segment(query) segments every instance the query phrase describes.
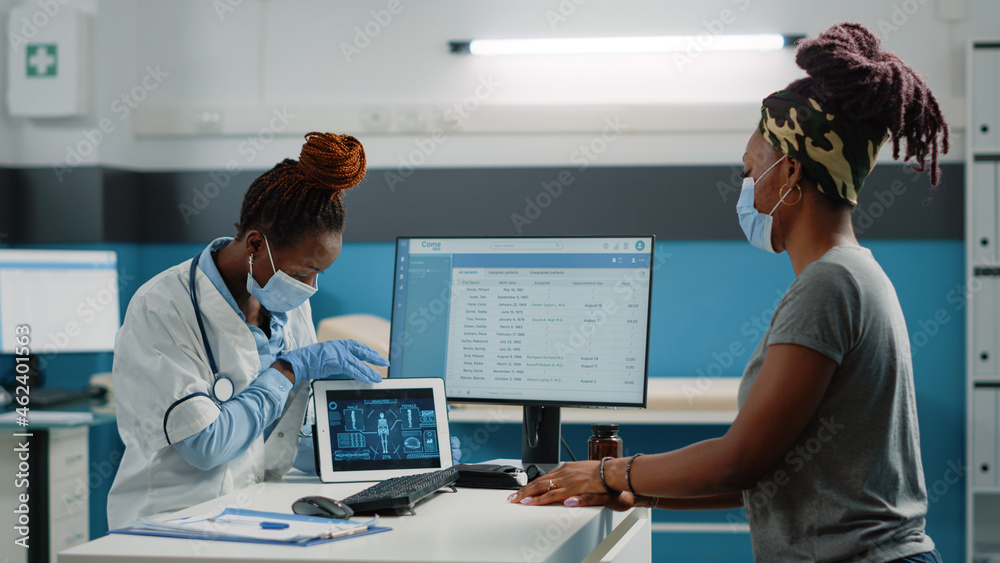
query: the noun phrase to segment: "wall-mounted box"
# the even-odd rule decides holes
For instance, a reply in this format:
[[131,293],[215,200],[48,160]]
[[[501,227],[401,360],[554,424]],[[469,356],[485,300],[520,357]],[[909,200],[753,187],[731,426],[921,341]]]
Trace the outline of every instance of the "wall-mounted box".
[[12,117],[60,117],[77,116],[86,113],[87,104],[88,44],[87,17],[70,4],[50,2],[25,4],[11,9],[8,20],[7,35],[8,53],[7,108]]

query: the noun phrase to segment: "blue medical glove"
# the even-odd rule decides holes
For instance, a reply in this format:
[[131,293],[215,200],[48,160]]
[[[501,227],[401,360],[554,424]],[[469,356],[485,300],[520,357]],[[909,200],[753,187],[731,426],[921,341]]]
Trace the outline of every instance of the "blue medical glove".
[[342,374],[364,383],[376,383],[381,381],[382,377],[364,362],[369,362],[378,366],[388,366],[389,362],[369,347],[354,340],[341,340],[339,341],[325,341],[289,351],[278,357],[291,365],[295,378],[295,386],[309,379],[323,379]]

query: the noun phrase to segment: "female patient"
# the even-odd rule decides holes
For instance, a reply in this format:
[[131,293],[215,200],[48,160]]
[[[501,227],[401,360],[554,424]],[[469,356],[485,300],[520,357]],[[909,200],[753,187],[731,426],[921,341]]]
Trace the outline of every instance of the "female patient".
[[948,149],[948,129],[937,103],[924,81],[896,55],[880,49],[878,38],[858,24],[840,24],[799,45],[795,60],[809,75],[766,98],[743,157],[745,181],[736,207],[740,223],[752,245],[773,253],[787,252],[796,277],[774,312],[770,326],[746,366],[740,387],[738,416],[725,436],[666,453],[593,462],[569,463],[522,488],[510,501],[534,506],[558,502],[571,506],[603,504],[616,508],[645,505],[671,509],[713,509],[746,507],[756,561],[940,561],[931,538],[924,533],[927,497],[921,461],[910,350],[906,325],[893,285],[871,255],[855,238],[851,216],[864,180],[872,168],[881,145],[891,138],[896,159],[902,144],[921,170],[928,162],[932,185],[938,183],[937,151]]

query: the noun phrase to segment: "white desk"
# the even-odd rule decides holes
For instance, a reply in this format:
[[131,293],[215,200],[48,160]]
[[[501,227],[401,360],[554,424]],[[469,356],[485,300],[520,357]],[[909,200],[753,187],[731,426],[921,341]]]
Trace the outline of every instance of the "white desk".
[[[416,507],[416,516],[382,517],[380,525],[391,527],[392,531],[307,547],[297,547],[112,534],[59,553],[58,563],[81,563],[132,562],[136,563],[278,561],[424,562],[445,563],[470,562],[639,562],[651,560],[651,536],[648,509],[638,509],[625,513],[614,513],[602,508],[532,507],[508,504],[505,499],[512,491],[459,488],[458,493],[438,493]],[[289,512],[292,501],[302,496],[316,494],[336,498],[346,497],[370,484],[321,484],[313,478],[291,477],[280,483],[265,483],[177,513],[181,516],[208,512],[228,506],[270,511]]]

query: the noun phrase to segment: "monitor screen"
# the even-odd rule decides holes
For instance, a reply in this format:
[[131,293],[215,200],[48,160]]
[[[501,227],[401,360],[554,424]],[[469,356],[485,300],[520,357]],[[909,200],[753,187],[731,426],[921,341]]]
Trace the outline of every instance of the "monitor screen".
[[66,352],[113,352],[116,333],[120,325],[119,294],[116,252],[110,251],[16,250],[4,249],[0,251],[0,352],[15,353],[15,338],[19,326],[27,326],[30,332],[30,351],[33,355]]
[[448,400],[565,406],[645,406],[653,244],[653,237],[543,237],[401,238],[397,239],[389,377],[443,377]]

